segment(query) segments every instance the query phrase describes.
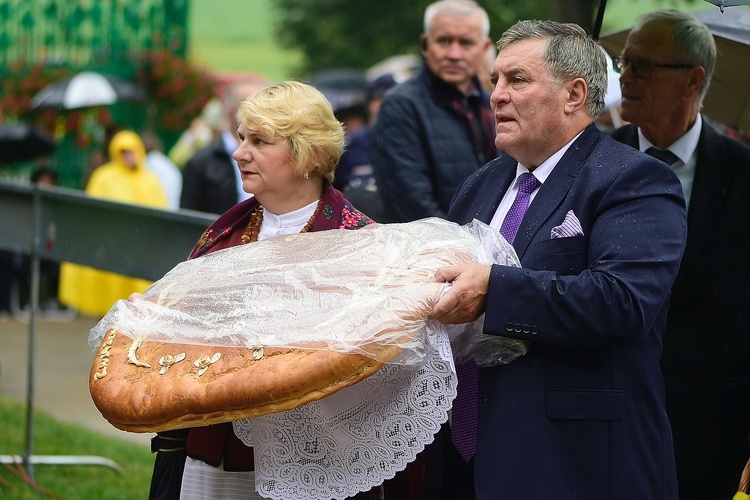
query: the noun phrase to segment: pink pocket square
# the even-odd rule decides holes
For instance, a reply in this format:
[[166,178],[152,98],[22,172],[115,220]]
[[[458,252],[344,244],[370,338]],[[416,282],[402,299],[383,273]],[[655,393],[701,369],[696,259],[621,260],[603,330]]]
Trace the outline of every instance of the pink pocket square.
[[579,236],[583,236],[584,234],[580,222],[572,210],[568,211],[562,224],[553,228],[551,231],[551,239]]

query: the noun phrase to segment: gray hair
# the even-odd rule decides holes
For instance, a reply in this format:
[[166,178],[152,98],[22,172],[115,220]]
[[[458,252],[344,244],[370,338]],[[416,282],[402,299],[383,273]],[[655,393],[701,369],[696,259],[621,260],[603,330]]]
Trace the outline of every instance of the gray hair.
[[450,15],[467,16],[477,14],[481,15],[481,36],[484,38],[489,36],[490,26],[490,22],[487,12],[473,0],[439,0],[427,6],[424,15],[424,23],[423,27],[425,36],[429,36],[430,30],[435,17],[446,14]]
[[717,50],[713,35],[703,22],[688,14],[672,9],[649,12],[639,17],[634,30],[651,23],[662,22],[670,26],[672,30],[672,39],[675,56],[679,59],[676,63],[700,66],[705,69],[706,75],[699,92],[698,102],[700,106],[708,90],[715,69]]
[[514,43],[530,39],[548,40],[542,51],[543,63],[554,80],[560,83],[582,77],[588,88],[586,107],[590,115],[596,117],[604,110],[604,99],[607,88],[607,63],[604,51],[600,44],[589,36],[584,29],[575,24],[535,20],[523,20],[516,23],[503,33],[496,45],[500,51]]

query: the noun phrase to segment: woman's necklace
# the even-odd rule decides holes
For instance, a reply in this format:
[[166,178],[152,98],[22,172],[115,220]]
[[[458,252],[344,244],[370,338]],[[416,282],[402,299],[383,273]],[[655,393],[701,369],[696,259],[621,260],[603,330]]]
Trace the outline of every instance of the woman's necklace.
[[[253,212],[247,227],[244,233],[241,237],[242,244],[244,244],[257,241],[263,221],[264,207],[260,204]],[[322,204],[322,197],[319,201],[313,214],[306,224],[299,233],[303,233],[307,232],[312,228],[313,222],[319,211]]]

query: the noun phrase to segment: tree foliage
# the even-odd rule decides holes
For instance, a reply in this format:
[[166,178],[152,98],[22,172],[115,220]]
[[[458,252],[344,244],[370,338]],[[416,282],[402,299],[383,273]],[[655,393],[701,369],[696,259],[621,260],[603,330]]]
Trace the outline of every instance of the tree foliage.
[[[301,49],[304,55],[303,67],[298,68],[299,77],[325,68],[348,67],[364,69],[392,55],[418,53],[419,36],[423,30],[422,23],[424,10],[431,0],[367,0],[363,1],[341,0],[278,0],[274,3],[281,21],[277,28],[277,37],[280,44],[287,48]],[[479,0],[490,16],[491,37],[496,40],[504,30],[519,19],[557,19],[563,21],[578,22],[588,29],[592,25],[595,7],[600,0],[511,0],[495,1]]]
[[[386,0],[355,2],[348,0],[278,0],[276,4],[281,22],[278,27],[278,40],[286,48],[300,48],[305,55],[304,67],[299,68],[300,75],[331,67],[351,67],[364,69],[392,55],[418,52],[419,35],[424,31],[422,26],[424,10],[431,0]],[[520,18],[547,16],[549,12],[549,0],[526,0],[511,2],[495,2],[485,6],[490,16],[491,36],[496,39],[504,29]]]

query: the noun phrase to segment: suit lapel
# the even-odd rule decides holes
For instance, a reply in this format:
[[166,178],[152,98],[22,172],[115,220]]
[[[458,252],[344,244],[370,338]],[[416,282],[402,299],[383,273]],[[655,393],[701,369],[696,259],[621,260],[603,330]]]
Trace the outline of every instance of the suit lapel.
[[688,234],[686,247],[678,279],[679,280],[695,266],[700,265],[699,257],[708,240],[714,222],[719,216],[726,190],[727,178],[727,171],[723,166],[726,162],[726,152],[716,131],[711,128],[704,120],[697,149],[697,161],[688,214]]
[[578,173],[587,160],[596,144],[601,140],[602,134],[592,123],[569,148],[553,169],[530,205],[520,226],[513,245],[519,257],[522,258],[530,243],[538,231],[564,199]]
[[511,157],[505,154],[500,154],[502,155],[492,162],[488,167],[487,177],[481,176],[476,178],[481,178],[481,186],[476,199],[477,203],[473,213],[465,222],[470,222],[473,217],[487,224],[491,222],[502,198],[515,177],[517,161]]
[[[688,235],[684,254],[675,286],[697,265],[701,264],[699,257],[702,250],[706,245],[714,221],[718,218],[728,182],[726,169],[722,167],[726,160],[726,153],[718,133],[704,119],[697,150],[698,151],[696,169],[688,212]],[[639,148],[637,128],[632,125],[627,125],[614,132],[612,137],[637,149]]]

